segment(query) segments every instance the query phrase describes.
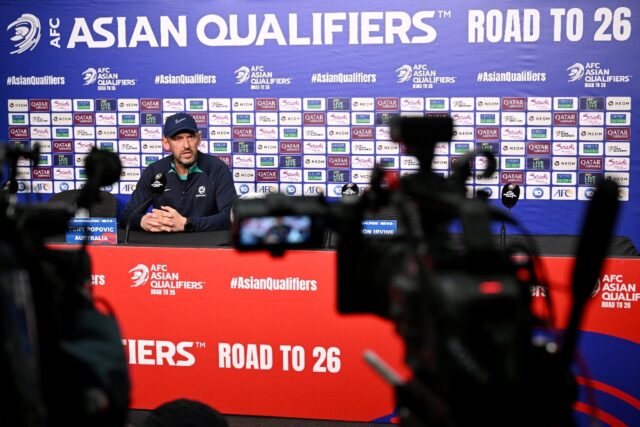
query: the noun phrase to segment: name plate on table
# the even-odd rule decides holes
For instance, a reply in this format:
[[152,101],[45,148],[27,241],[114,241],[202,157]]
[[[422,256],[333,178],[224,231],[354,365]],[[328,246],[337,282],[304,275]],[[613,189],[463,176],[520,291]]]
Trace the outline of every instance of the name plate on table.
[[397,220],[363,220],[362,223],[362,234],[369,235],[392,235],[396,233],[397,225]]
[[79,244],[87,240],[89,244],[98,245],[117,245],[117,222],[115,218],[91,218],[75,217],[70,220],[66,237],[67,244]]

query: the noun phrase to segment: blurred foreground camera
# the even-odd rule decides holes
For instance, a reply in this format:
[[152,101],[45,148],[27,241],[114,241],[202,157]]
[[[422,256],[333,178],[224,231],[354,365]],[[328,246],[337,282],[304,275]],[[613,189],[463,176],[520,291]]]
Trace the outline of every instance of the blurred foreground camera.
[[[576,385],[571,369],[581,317],[589,295],[596,284],[614,224],[618,205],[616,184],[610,181],[601,182],[590,205],[580,242],[573,280],[574,304],[566,331],[560,337],[554,330],[548,296],[546,315],[533,313],[530,288],[536,286],[546,287],[533,240],[515,247],[499,246],[491,230],[493,222],[508,222],[526,232],[506,211],[492,205],[484,198],[468,198],[465,183],[474,172],[488,178],[496,172],[496,158],[490,153],[468,153],[456,162],[447,176],[431,170],[436,142],[450,142],[454,130],[451,117],[427,118],[399,117],[390,124],[391,137],[419,160],[420,170],[397,180],[386,179],[382,168],[374,167],[369,188],[357,197],[346,197],[340,202],[328,203],[321,198],[274,196],[248,201],[239,200],[235,208],[239,215],[234,227],[234,241],[240,249],[264,249],[264,244],[245,244],[244,236],[257,234],[245,228],[255,228],[253,221],[286,222],[287,216],[306,217],[313,223],[337,234],[338,285],[338,308],[341,313],[373,313],[393,321],[406,346],[406,362],[413,372],[413,378],[407,382],[392,380],[403,426],[449,427],[485,425],[498,426],[573,426],[572,406],[576,398]],[[394,235],[374,236],[363,233],[363,219],[382,209],[391,210],[397,219],[397,231]],[[282,238],[278,242],[277,253],[297,246]],[[474,158],[485,156],[487,168],[476,172]],[[455,234],[449,231],[454,223],[463,231]],[[382,365],[372,362],[374,367],[383,371]]]

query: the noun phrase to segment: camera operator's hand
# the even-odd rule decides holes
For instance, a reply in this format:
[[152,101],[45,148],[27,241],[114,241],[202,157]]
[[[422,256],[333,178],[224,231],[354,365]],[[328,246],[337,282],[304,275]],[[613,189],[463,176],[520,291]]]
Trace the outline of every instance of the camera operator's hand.
[[187,219],[172,207],[166,206],[162,206],[161,209],[154,209],[149,213],[148,213],[143,216],[140,224],[143,229],[150,232],[179,232],[184,231],[184,226]]

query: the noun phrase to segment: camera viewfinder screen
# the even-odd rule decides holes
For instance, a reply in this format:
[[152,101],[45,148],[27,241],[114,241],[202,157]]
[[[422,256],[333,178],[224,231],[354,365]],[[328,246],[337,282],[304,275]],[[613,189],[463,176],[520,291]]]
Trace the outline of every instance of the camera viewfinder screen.
[[242,219],[239,231],[239,242],[241,246],[261,246],[284,245],[290,246],[303,245],[309,242],[312,236],[312,219],[308,216],[265,216]]

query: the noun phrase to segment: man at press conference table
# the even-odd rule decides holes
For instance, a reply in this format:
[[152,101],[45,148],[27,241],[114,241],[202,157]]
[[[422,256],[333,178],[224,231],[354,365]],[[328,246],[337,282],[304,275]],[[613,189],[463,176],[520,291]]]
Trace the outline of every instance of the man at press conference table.
[[[230,228],[230,210],[237,197],[231,173],[226,164],[217,158],[198,151],[201,135],[193,117],[185,113],[178,113],[167,117],[164,126],[163,148],[172,154],[151,164],[144,170],[133,194],[122,213],[120,223],[124,228],[129,221],[131,229],[152,232],[189,232],[227,230]],[[155,196],[151,186],[159,178],[166,184],[162,193]],[[145,214],[150,204],[154,208]]]

